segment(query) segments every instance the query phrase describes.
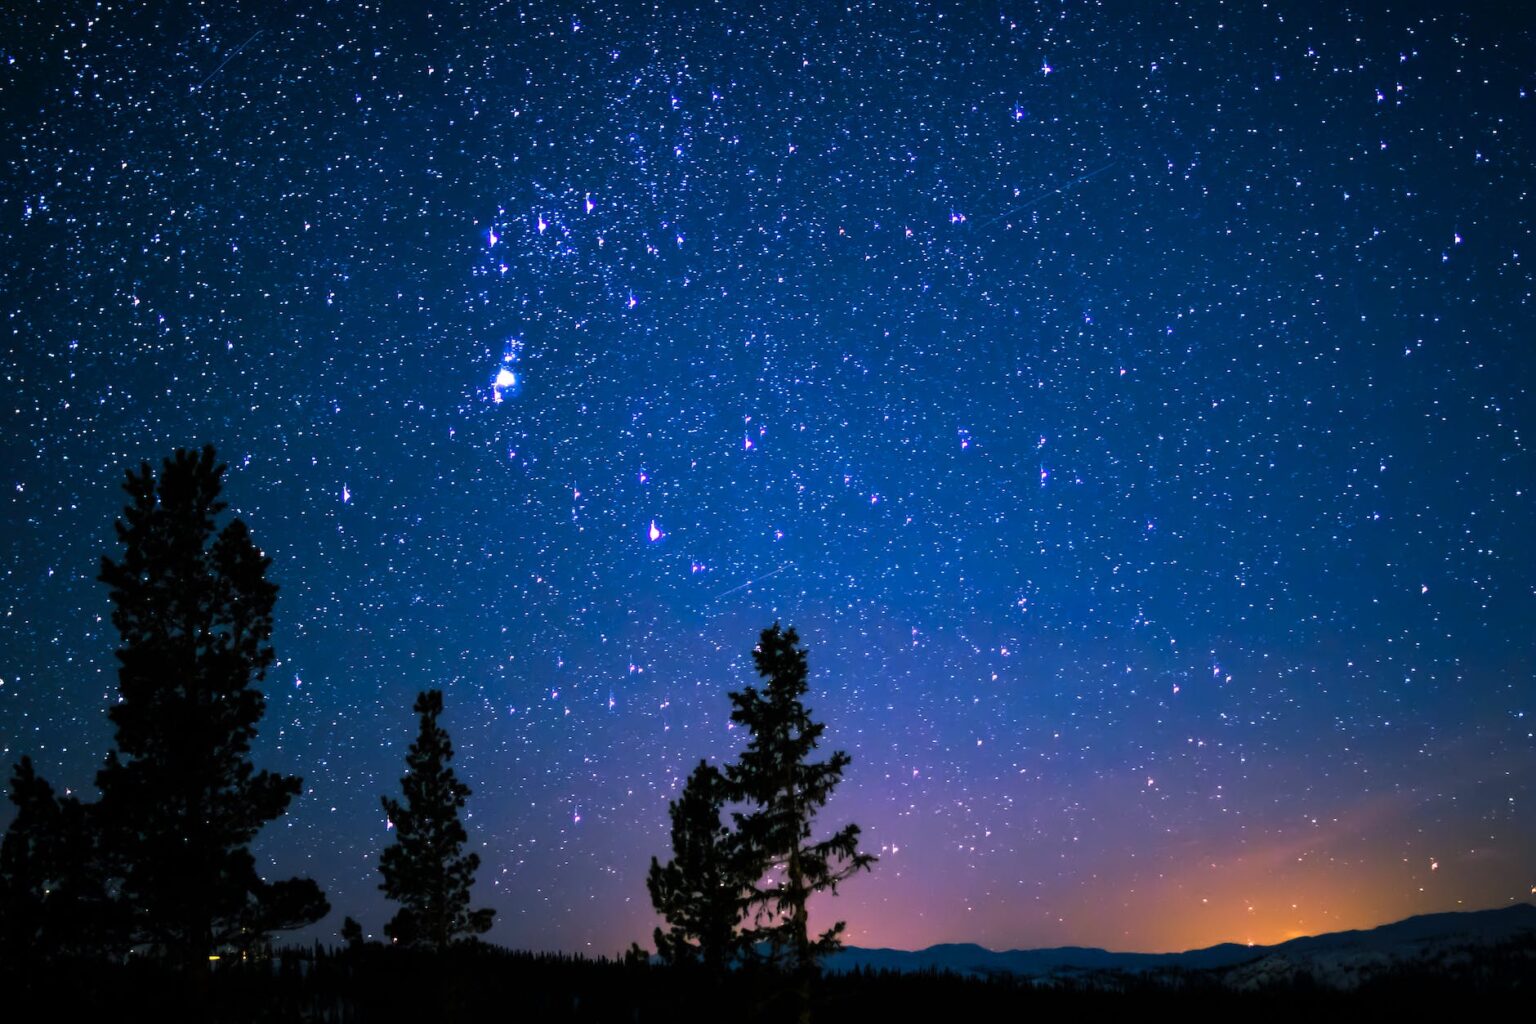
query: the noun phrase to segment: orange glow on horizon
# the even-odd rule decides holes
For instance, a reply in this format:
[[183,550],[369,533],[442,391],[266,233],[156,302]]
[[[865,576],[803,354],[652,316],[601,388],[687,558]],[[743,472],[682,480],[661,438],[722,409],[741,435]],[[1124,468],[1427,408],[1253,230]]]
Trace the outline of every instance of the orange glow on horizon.
[[[914,898],[908,890],[918,878],[937,876],[912,866],[863,879],[858,894],[850,887],[841,898],[818,905],[813,926],[831,917],[847,920],[846,944],[914,950],[941,943],[974,943],[998,950],[1068,946],[1098,947],[1120,952],[1176,952],[1228,943],[1270,945],[1305,936],[1378,926],[1418,914],[1496,907],[1523,900],[1527,882],[1501,877],[1520,865],[1474,855],[1441,858],[1437,869],[1428,859],[1357,849],[1347,859],[1329,843],[1278,842],[1228,859],[1206,857],[1140,882],[1079,887],[1049,894],[1042,885],[1017,884],[1010,893],[1001,887],[968,898],[964,892],[949,896],[938,887]],[[1128,878],[1139,865],[1127,854],[1118,876]],[[945,904],[957,899],[960,910]]]

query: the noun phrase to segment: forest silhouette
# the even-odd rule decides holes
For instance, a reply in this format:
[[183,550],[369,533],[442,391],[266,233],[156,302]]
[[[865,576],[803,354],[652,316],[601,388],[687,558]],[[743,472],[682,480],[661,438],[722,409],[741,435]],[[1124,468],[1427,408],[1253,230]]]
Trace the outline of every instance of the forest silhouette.
[[875,866],[851,822],[828,833],[816,822],[851,761],[843,750],[815,760],[825,729],[807,707],[808,654],[793,626],[764,628],[751,652],[760,683],[729,693],[732,720],[747,738],[736,759],[719,766],[701,759],[669,808],[671,854],[651,859],[646,886],[659,919],[652,953],[637,945],[609,959],[515,952],[486,943],[494,909],[470,909],[479,862],[460,814],[472,792],[454,773],[441,690],[421,691],[411,711],[420,719],[397,796],[381,796],[394,840],[378,853],[379,887],[399,908],[382,929],[389,942],[366,942],[362,925],[345,916],[339,944],[275,945],[282,934],[324,920],[331,906],[313,879],[264,880],[249,847],[263,827],[282,817],[301,790],[301,778],[256,768],[250,750],[266,705],[260,686],[276,657],[271,641],[277,585],[267,578],[270,563],[241,519],[222,520],[224,465],[206,448],[176,450],[157,470],[147,462],[125,474],[126,503],[115,525],[120,551],[102,557],[98,579],[108,588],[118,635],[118,700],[109,711],[115,741],[96,776],[97,800],[59,793],[23,755],[12,768],[9,795],[16,812],[0,846],[0,977],[7,1011],[107,1015],[116,1020],[762,1020],[924,1019],[941,1013],[990,1016],[1057,1010],[1118,1012],[1133,997],[1175,1012],[1310,1008],[1352,1013],[1360,998],[1422,1007],[1426,999],[1530,986],[1531,944],[1492,947],[1477,955],[1476,970],[1428,977],[1386,974],[1348,996],[1319,988],[1300,972],[1256,994],[1235,993],[1199,971],[1052,979],[823,970],[826,958],[841,948],[844,922],[812,935],[809,902]]

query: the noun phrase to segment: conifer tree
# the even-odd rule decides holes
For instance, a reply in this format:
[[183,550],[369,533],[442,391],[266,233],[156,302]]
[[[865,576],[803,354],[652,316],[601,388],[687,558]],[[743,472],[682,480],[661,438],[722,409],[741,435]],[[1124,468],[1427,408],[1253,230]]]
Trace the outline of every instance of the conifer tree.
[[455,775],[448,763],[454,754],[448,734],[437,722],[443,708],[442,691],[432,690],[420,693],[413,708],[420,717],[420,733],[407,754],[407,774],[401,779],[405,803],[383,798],[383,808],[396,833],[396,842],[382,852],[379,867],[384,880],[379,889],[402,907],[384,927],[385,934],[401,945],[440,951],[459,938],[480,935],[491,928],[493,909],[469,910],[470,892],[480,861],[477,853],[462,851],[468,837],[458,815],[471,791]]
[[57,844],[59,809],[53,787],[36,775],[30,758],[24,756],[13,770],[9,796],[18,812],[0,844],[0,959],[9,964],[32,960],[35,951],[43,945],[46,902],[59,871]]
[[702,759],[689,777],[679,798],[669,805],[673,858],[663,866],[653,856],[647,884],[654,907],[668,923],[668,929],[655,928],[654,937],[658,955],[669,964],[701,964],[715,973],[734,960],[740,941],[736,930],[743,911],[744,899],[755,879],[744,873],[733,833],[722,821],[727,789],[720,771]]
[[340,930],[340,936],[346,948],[350,950],[356,950],[362,948],[365,943],[363,930],[359,922],[347,915]]
[[30,758],[24,756],[14,767],[8,795],[18,811],[0,844],[0,962],[12,966],[35,966],[61,958],[105,953],[110,944],[112,916],[107,905],[105,883],[100,871],[96,839],[89,819],[90,807],[71,796],[58,797],[51,785],[37,774]]
[[794,974],[801,1018],[808,1015],[810,981],[817,973],[819,958],[841,946],[842,921],[813,939],[808,930],[808,901],[813,894],[827,890],[835,893],[839,884],[861,870],[869,870],[877,858],[857,850],[860,827],[849,823],[824,841],[811,841],[815,814],[827,802],[851,758],[840,750],[821,763],[808,760],[826,727],[812,719],[802,700],[808,689],[807,656],[794,629],[782,630],[777,624],[763,631],[752,656],[765,685],[731,693],[733,721],[749,730],[751,738],[739,758],[724,771],[730,798],[745,806],[732,814],[744,858],[761,870],[747,901],[754,923],[741,937],[749,950],[767,946],[767,960],[775,966],[785,966]]
[[270,640],[277,587],[265,577],[271,561],[255,545],[245,524],[236,518],[216,531],[216,519],[227,506],[219,498],[224,470],[210,445],[197,453],[178,448],[157,477],[148,462],[126,476],[128,502],[115,528],[124,551],[120,560],[103,557],[99,579],[110,587],[114,624],[119,632],[119,701],[108,713],[116,729],[116,745],[96,779],[102,796],[96,808],[105,849],[133,938],[193,969],[205,968],[215,950],[258,942],[268,931],[311,924],[330,909],[318,887],[308,878],[269,883],[260,878],[248,846],[263,825],[281,815],[302,786],[299,777],[255,770],[248,755],[266,700],[257,686],[275,659]]

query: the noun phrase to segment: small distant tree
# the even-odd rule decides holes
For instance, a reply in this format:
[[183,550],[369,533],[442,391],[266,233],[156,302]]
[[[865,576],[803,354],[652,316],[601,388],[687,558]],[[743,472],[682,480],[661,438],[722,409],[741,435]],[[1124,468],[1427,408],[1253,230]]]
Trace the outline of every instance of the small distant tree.
[[734,960],[741,944],[737,929],[753,878],[743,869],[740,852],[731,829],[722,820],[728,790],[720,770],[701,760],[689,777],[679,797],[669,805],[673,858],[664,865],[652,857],[647,883],[653,905],[668,923],[668,929],[656,928],[653,936],[661,960],[674,965],[700,964],[716,973]]
[[468,836],[458,817],[471,790],[457,779],[449,764],[454,754],[448,734],[437,722],[443,708],[442,691],[432,690],[420,693],[413,708],[420,717],[420,733],[407,754],[407,773],[402,779],[404,804],[385,797],[382,806],[396,834],[396,842],[382,852],[379,867],[384,880],[379,889],[402,907],[384,927],[385,934],[400,945],[442,951],[458,938],[478,936],[491,928],[493,909],[469,910],[470,892],[480,861],[478,854],[462,852]]
[[59,798],[51,785],[37,774],[30,758],[24,756],[14,767],[8,795],[18,811],[0,844],[0,962],[14,967],[35,966],[61,958],[105,954],[111,945],[113,919],[100,866],[95,834],[89,819],[90,807],[70,796]]
[[36,774],[30,758],[24,756],[13,770],[9,795],[18,812],[0,844],[0,960],[11,965],[30,961],[45,944],[46,905],[61,872],[58,844],[60,809],[53,788]]
[[733,721],[749,730],[751,738],[739,758],[724,771],[729,797],[744,807],[732,814],[745,862],[762,870],[746,901],[754,923],[741,937],[748,951],[766,946],[769,963],[787,966],[795,978],[800,1019],[808,1019],[810,983],[819,971],[819,959],[841,946],[842,920],[816,938],[808,933],[808,905],[811,895],[826,890],[835,893],[839,884],[861,870],[869,870],[877,858],[857,850],[860,827],[849,823],[824,841],[811,841],[815,813],[825,805],[850,761],[849,755],[839,750],[822,762],[809,761],[825,727],[812,719],[802,699],[808,690],[807,656],[794,629],[782,630],[778,623],[763,631],[752,656],[758,673],[765,681],[762,690],[751,686],[730,694]]
[[116,525],[122,558],[102,558],[100,580],[108,585],[121,646],[117,649],[120,699],[108,712],[116,731],[116,746],[96,778],[101,797],[94,810],[108,864],[134,940],[193,970],[206,970],[209,955],[222,948],[250,948],[272,931],[318,921],[330,909],[316,883],[306,878],[269,883],[260,877],[248,847],[262,826],[282,815],[301,788],[300,777],[255,770],[248,755],[266,700],[257,686],[273,662],[272,611],[278,588],[266,576],[271,561],[255,546],[246,524],[237,518],[216,530],[216,519],[227,507],[219,498],[224,470],[210,445],[197,452],[179,448],[156,475],[148,462],[126,476],[128,503]]
[[365,943],[363,930],[359,922],[346,915],[339,933],[345,947],[350,950],[360,949]]

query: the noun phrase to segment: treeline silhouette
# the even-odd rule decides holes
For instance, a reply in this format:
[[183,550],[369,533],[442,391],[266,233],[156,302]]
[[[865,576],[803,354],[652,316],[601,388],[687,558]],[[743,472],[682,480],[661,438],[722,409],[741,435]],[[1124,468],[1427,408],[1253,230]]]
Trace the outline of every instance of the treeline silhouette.
[[8,794],[17,811],[0,845],[0,1020],[95,1016],[120,1021],[783,1021],[1002,1017],[1049,1010],[1123,1012],[1130,997],[1184,1014],[1203,1009],[1251,1016],[1357,1009],[1361,999],[1423,1011],[1426,1001],[1531,989],[1533,943],[1471,948],[1439,972],[1379,972],[1350,997],[1320,989],[1303,975],[1271,981],[1259,994],[1233,993],[1217,972],[1099,973],[1044,982],[1012,976],[823,971],[825,958],[842,946],[843,922],[811,935],[808,902],[875,865],[851,823],[815,841],[816,820],[851,760],[844,751],[813,761],[825,728],[807,709],[808,656],[794,628],[765,628],[752,652],[760,683],[727,695],[746,740],[736,760],[719,766],[700,760],[670,808],[672,857],[651,859],[646,885],[659,917],[654,955],[636,945],[615,959],[511,952],[482,942],[494,911],[470,908],[478,862],[460,816],[471,790],[455,776],[441,690],[421,692],[412,709],[420,721],[397,796],[381,797],[394,839],[379,855],[380,888],[399,908],[382,929],[389,943],[366,942],[362,924],[346,916],[339,945],[273,947],[273,936],[323,920],[331,906],[313,879],[263,880],[249,844],[301,791],[301,778],[257,769],[249,755],[266,702],[259,685],[276,659],[270,640],[277,586],[266,578],[270,563],[239,518],[220,525],[224,467],[207,446],[128,471],[116,556],[102,557],[99,580],[109,588],[116,631],[119,699],[109,710],[115,741],[96,776],[97,800],[57,792],[25,755],[13,767]]
[[[784,1021],[788,1012],[765,1004],[764,995],[783,982],[746,968],[715,977],[641,958],[611,958],[509,951],[482,942],[464,942],[440,953],[371,943],[349,948],[316,947],[278,949],[270,957],[221,963],[204,992],[193,994],[170,964],[147,958],[116,963],[92,961],[44,969],[26,994],[8,984],[0,1006],[7,1019],[101,1019],[125,1023],[189,1020],[229,1022],[312,1021],[339,1024],[419,1024],[424,1021],[674,1024]],[[1253,990],[1236,991],[1226,985],[1221,971],[1100,972],[1089,976],[1038,981],[1007,974],[972,976],[948,972],[853,971],[824,973],[813,989],[808,1010],[815,1021],[1003,1021],[1084,1016],[1092,1020],[1165,1013],[1183,1020],[1424,1019],[1433,1014],[1465,1013],[1532,992],[1536,947],[1528,939],[1464,949],[1444,971],[1426,972],[1412,964],[1386,969],[1349,991],[1325,988],[1301,970]]]
[[[94,979],[104,992],[169,993],[206,1016],[227,996],[293,962],[309,965],[297,977],[343,979],[368,972],[383,955],[400,958],[386,971],[425,972],[410,993],[451,1008],[468,997],[447,968],[491,955],[477,943],[494,919],[490,908],[470,909],[478,861],[459,815],[471,790],[455,776],[441,690],[423,691],[413,705],[421,727],[407,754],[400,798],[381,799],[395,840],[379,855],[380,889],[400,907],[383,928],[390,948],[367,944],[361,923],[344,918],[342,958],[272,956],[273,935],[316,923],[330,912],[329,902],[311,878],[266,881],[249,848],[262,827],[282,816],[303,787],[300,777],[258,770],[249,755],[266,702],[259,685],[276,659],[271,640],[277,586],[266,577],[271,565],[240,518],[221,524],[224,466],[210,447],[176,450],[156,471],[147,461],[125,475],[126,503],[115,525],[120,551],[102,558],[98,580],[109,588],[117,646],[119,700],[109,710],[115,741],[96,776],[97,800],[59,794],[24,755],[13,768],[9,794],[17,812],[0,845],[0,971],[12,997],[86,998],[98,985],[59,985],[60,978]],[[667,927],[654,932],[661,961],[716,988],[754,978],[754,1009],[806,1021],[821,958],[841,945],[842,921],[817,937],[808,931],[808,900],[872,866],[875,858],[856,849],[860,829],[849,823],[826,840],[812,841],[812,825],[850,760],[843,751],[820,763],[809,760],[823,730],[806,709],[807,660],[797,634],[774,623],[752,653],[764,685],[731,693],[732,717],[750,737],[739,759],[721,769],[702,761],[671,810],[674,857],[665,866],[653,859],[647,887]],[[339,999],[363,1013],[373,990],[364,986]],[[635,945],[624,962],[644,966],[648,955]],[[404,1005],[395,984],[387,1006]],[[440,965],[441,985],[424,983]]]

